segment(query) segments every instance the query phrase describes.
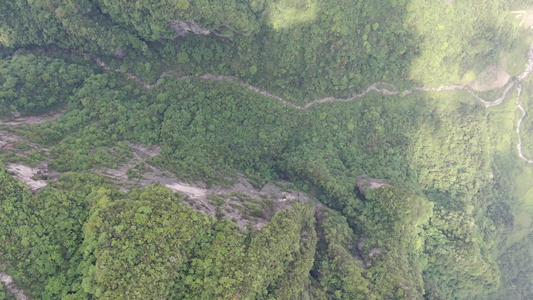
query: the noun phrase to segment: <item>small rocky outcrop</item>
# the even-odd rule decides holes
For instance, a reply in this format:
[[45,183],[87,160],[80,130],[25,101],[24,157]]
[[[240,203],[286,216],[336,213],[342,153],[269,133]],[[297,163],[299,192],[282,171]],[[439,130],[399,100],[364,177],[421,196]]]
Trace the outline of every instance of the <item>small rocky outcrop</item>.
[[184,37],[191,33],[198,35],[207,35],[211,34],[211,31],[204,28],[199,27],[194,21],[171,21],[170,23],[171,27],[175,32],[177,36]]
[[127,54],[127,52],[120,48],[119,48],[114,52],[114,56],[121,59],[125,57]]
[[361,176],[356,177],[356,183],[358,188],[361,192],[361,193],[365,194],[367,190],[370,190],[387,186],[389,186],[389,184],[384,180],[371,178],[365,175],[361,175]]
[[47,186],[47,182],[41,179],[42,176],[46,176],[47,172],[47,165],[45,164],[40,165],[39,168],[33,168],[20,164],[11,163],[6,165],[6,168],[12,175],[28,185],[33,193],[35,193],[46,186]]
[[0,282],[2,282],[3,283],[6,290],[12,293],[14,297],[18,300],[29,300],[29,298],[25,295],[23,290],[18,287],[15,283],[12,277],[5,273],[0,273]]

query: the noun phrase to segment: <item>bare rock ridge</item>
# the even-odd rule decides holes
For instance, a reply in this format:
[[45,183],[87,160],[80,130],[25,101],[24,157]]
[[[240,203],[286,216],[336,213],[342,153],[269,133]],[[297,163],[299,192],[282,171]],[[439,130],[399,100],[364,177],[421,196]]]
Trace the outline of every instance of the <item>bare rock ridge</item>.
[[[213,186],[209,188],[202,182],[186,183],[168,171],[162,170],[146,162],[147,158],[159,155],[161,150],[160,146],[155,146],[150,149],[140,145],[130,143],[129,146],[133,149],[132,156],[128,162],[116,169],[107,168],[92,171],[109,178],[122,190],[126,191],[135,186],[145,186],[155,183],[165,186],[188,197],[185,204],[194,209],[210,215],[218,215],[233,220],[239,228],[257,230],[262,228],[276,212],[282,209],[291,207],[291,203],[303,203],[309,201],[310,197],[305,193],[284,188],[288,184],[284,182],[272,182],[259,189],[254,188],[244,176],[238,176],[237,181],[230,187]],[[128,175],[128,171],[134,170],[142,164],[143,171],[133,177]]]

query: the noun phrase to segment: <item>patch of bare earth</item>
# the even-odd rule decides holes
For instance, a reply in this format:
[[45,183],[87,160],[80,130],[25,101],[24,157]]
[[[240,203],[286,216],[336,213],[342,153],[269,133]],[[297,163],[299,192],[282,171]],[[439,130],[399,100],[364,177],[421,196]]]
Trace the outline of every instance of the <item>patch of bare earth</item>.
[[508,82],[511,76],[505,71],[505,67],[501,66],[497,66],[493,65],[488,67],[482,72],[478,75],[478,79],[467,84],[468,87],[476,91],[486,91],[504,87]]
[[[25,157],[32,152],[37,150],[41,150],[46,152],[50,152],[48,148],[43,147],[31,142],[25,141],[23,137],[16,134],[10,131],[4,129],[0,129],[0,150],[6,151],[10,151]],[[16,145],[19,143],[24,143],[28,149],[25,150],[17,149]]]
[[8,148],[15,143],[21,140],[21,138],[20,137],[9,132],[5,130],[0,130],[0,149]]
[[16,112],[12,113],[14,118],[10,120],[6,121],[0,121],[0,125],[17,126],[22,124],[33,125],[41,124],[46,121],[50,121],[55,120],[62,116],[66,112],[66,107],[59,111],[40,115],[28,116],[20,117],[20,114]]
[[[145,162],[147,158],[156,156],[160,154],[161,148],[160,146],[154,146],[150,148],[142,145],[134,144],[130,143],[129,145],[133,151],[132,156],[127,163],[116,169],[107,168],[105,169],[96,170],[96,173],[103,175],[112,179],[125,191],[129,190],[132,186],[146,186],[153,183],[157,183],[167,187],[177,192],[180,192],[192,198],[198,199],[206,197],[206,189],[186,184],[169,172],[164,171],[150,165]],[[141,164],[142,164],[144,169],[138,177],[132,177],[128,176],[128,170],[132,169]]]
[[[107,169],[97,170],[97,173],[112,179],[123,191],[127,191],[133,187],[141,187],[157,183],[187,196],[185,204],[194,209],[210,215],[216,215],[233,220],[239,228],[258,230],[262,228],[278,210],[289,208],[294,201],[303,202],[308,201],[309,197],[303,193],[295,191],[284,190],[272,183],[266,185],[261,189],[256,189],[243,177],[239,177],[238,181],[230,188],[215,187],[207,189],[203,183],[187,184],[172,174],[145,163],[137,153],[128,163],[117,169]],[[139,163],[144,163],[144,170],[139,178],[129,177],[127,171]]]
[[207,190],[205,189],[192,186],[188,185],[184,183],[174,182],[175,183],[165,184],[165,186],[177,192],[180,192],[187,195],[192,198],[197,198],[197,199],[205,197],[206,195]]
[[531,28],[533,25],[533,13],[532,15],[531,13],[526,16],[523,21],[522,26],[527,29]]
[[[48,182],[42,179],[50,180],[54,180],[58,178],[59,173],[55,172],[51,172],[48,168],[47,162],[42,162],[35,168],[23,164],[15,163],[10,163],[6,165],[6,169],[15,177],[28,185],[33,193],[34,193],[45,187]],[[0,151],[5,151],[14,153],[16,157],[27,158],[33,151],[40,151],[49,152],[49,149],[41,147],[31,142],[25,142],[22,137],[8,131],[0,129]],[[19,144],[24,142],[25,148],[20,148]]]
[[520,27],[524,29],[530,29],[533,25],[533,12],[532,8],[527,10],[523,10],[511,11],[510,13],[515,16],[516,19],[520,21],[519,26]]
[[18,300],[28,300],[29,298],[24,294],[23,290],[18,288],[14,281],[12,277],[5,273],[0,273],[0,280],[4,285],[7,291],[11,292],[15,297]]
[[[141,178],[132,178],[127,175],[127,171],[133,167],[134,167],[135,163],[130,163],[120,167],[119,169],[112,169],[108,168],[106,169],[96,170],[97,173],[110,178],[114,180],[117,184],[121,185],[122,190],[126,191],[135,186],[146,186],[153,183],[157,183],[167,187],[177,192],[180,192],[192,198],[201,198],[206,196],[206,190],[202,188],[189,185],[181,181],[171,173],[163,171],[150,165],[146,165],[147,170],[143,173]],[[137,161],[138,163],[142,161]]]

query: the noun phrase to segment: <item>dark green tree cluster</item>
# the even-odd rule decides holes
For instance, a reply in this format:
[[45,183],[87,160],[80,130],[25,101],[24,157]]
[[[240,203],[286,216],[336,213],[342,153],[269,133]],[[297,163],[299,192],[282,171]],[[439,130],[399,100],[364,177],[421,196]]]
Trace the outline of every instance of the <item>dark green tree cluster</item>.
[[87,50],[100,51],[112,54],[118,49],[135,44],[146,45],[133,35],[112,25],[107,19],[91,1],[73,1],[67,0],[33,1],[21,0],[5,3],[0,9],[1,20],[0,27],[0,43],[2,47],[14,48],[22,46],[29,46],[36,45],[40,46],[57,45],[64,47],[82,47]]
[[30,54],[26,56],[18,55],[8,61],[4,60],[0,61],[0,108],[15,110],[26,113],[34,113],[40,111],[45,111],[51,108],[57,107],[68,102],[70,96],[76,92],[77,87],[81,86],[83,82],[92,72],[85,68],[77,65],[64,63],[64,61]]
[[337,212],[318,207],[316,212],[317,224],[317,234],[320,238],[317,245],[317,251],[313,268],[310,274],[312,277],[313,283],[311,291],[314,299],[375,299],[376,295],[371,294],[370,289],[371,281],[362,274],[366,271],[363,264],[361,255],[358,248],[358,241],[355,234],[348,224],[345,217]]

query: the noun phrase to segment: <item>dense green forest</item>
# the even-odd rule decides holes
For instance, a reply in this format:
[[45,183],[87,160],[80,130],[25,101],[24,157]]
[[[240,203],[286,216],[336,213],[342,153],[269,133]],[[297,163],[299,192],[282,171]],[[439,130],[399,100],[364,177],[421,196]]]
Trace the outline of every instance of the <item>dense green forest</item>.
[[[517,155],[518,140],[526,158],[533,156],[533,122],[530,113],[531,78],[521,78],[532,38],[524,22],[533,14],[511,11],[531,8],[530,0],[450,1],[387,0],[383,1],[281,0],[208,1],[200,0],[134,1],[103,0],[13,0],[0,4],[0,273],[9,275],[30,299],[530,299],[532,294],[533,216],[532,166]],[[437,88],[462,85],[487,77],[485,71],[501,67],[514,85],[501,104],[488,108],[465,88]],[[172,191],[176,182],[205,191],[199,196]],[[490,101],[502,96],[504,87],[477,93]],[[0,299],[13,299],[13,294],[0,284]],[[432,91],[415,91],[415,87],[436,88]],[[45,188],[31,186],[31,182],[44,182]]]

